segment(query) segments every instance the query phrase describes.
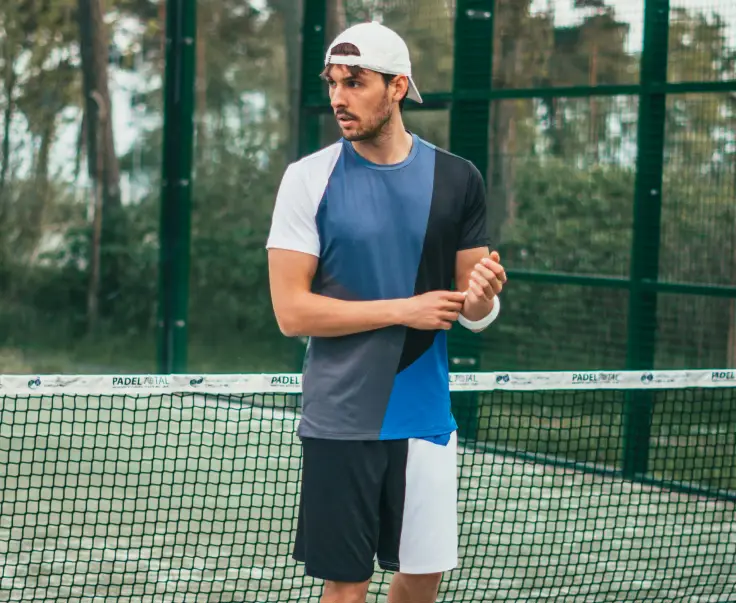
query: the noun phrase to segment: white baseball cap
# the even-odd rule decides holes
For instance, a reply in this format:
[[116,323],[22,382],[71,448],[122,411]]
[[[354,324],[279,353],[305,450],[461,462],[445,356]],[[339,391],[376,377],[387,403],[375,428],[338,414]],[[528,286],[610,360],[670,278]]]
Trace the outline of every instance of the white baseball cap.
[[[396,32],[378,22],[374,21],[369,23],[360,23],[345,30],[336,38],[328,48],[325,59],[325,67],[329,64],[338,64],[350,66],[357,66],[374,71],[394,75],[403,75],[408,78],[409,88],[407,97],[419,103],[423,102],[411,74],[411,64],[408,47],[402,38]],[[360,51],[360,56],[331,55],[330,50],[340,43],[348,43],[354,45]]]

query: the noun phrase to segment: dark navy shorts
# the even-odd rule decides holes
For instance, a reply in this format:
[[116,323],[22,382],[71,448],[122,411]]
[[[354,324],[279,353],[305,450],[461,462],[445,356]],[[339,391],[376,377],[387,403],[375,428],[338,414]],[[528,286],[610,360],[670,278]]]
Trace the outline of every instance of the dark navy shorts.
[[416,574],[444,572],[458,565],[456,433],[447,444],[441,444],[419,439],[361,441],[302,438],[303,466],[299,515],[293,557],[304,564],[306,574],[319,579],[342,582],[362,582],[370,579],[377,565],[385,570]]

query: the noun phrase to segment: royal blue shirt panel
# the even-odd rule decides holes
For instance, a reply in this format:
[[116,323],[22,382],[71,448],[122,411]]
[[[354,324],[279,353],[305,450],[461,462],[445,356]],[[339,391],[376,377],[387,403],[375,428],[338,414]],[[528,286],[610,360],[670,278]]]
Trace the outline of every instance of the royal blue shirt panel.
[[372,164],[356,153],[351,144],[346,142],[330,178],[318,211],[317,218],[321,247],[320,270],[324,278],[341,286],[350,298],[356,300],[370,300],[404,298],[413,295],[432,198],[435,152],[415,138],[411,153],[403,163],[387,166]]
[[434,341],[428,350],[409,366],[396,375],[380,434],[381,439],[400,438],[408,432],[419,438],[424,438],[444,445],[449,439],[449,434],[458,427],[450,409],[450,400],[447,352],[447,335],[445,331],[441,331],[436,334]]

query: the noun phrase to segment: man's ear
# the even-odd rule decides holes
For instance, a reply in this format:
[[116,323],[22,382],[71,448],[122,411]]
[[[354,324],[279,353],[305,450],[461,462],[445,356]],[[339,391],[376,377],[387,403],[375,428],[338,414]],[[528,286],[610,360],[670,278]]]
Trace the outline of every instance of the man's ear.
[[393,82],[396,88],[396,93],[393,101],[399,102],[401,99],[405,98],[408,93],[408,78],[402,75],[394,78]]

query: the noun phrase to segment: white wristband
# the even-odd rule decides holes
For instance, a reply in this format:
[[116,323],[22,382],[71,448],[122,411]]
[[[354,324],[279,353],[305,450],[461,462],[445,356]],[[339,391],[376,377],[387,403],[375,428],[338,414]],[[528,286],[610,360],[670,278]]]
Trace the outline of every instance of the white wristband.
[[488,327],[497,317],[500,311],[500,301],[498,297],[494,295],[494,304],[490,313],[485,317],[476,321],[470,321],[461,314],[458,316],[458,322],[464,327],[472,331],[481,331]]

